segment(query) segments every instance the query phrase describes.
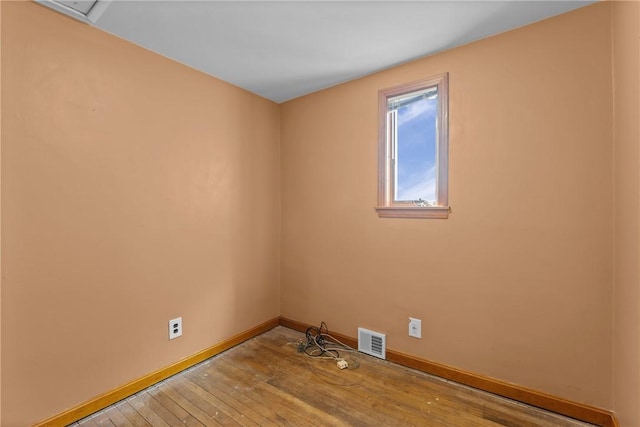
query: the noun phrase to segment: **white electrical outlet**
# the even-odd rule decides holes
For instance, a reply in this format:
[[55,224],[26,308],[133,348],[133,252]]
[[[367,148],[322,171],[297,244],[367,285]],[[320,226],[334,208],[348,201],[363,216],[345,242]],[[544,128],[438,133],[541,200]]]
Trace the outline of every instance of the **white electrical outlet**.
[[409,321],[409,336],[417,338],[421,338],[421,319],[411,318],[410,316]]
[[182,336],[182,317],[181,317],[174,319],[170,320],[168,324],[169,328],[169,340],[175,339],[176,338]]

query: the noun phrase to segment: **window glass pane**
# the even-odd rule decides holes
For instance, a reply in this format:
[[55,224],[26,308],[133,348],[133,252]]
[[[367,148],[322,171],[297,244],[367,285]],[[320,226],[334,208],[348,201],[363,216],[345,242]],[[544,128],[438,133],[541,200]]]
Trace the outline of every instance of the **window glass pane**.
[[413,202],[426,205],[437,205],[437,162],[436,155],[438,102],[437,89],[432,87],[426,90],[390,99],[388,105],[392,109],[397,106],[397,140],[395,146],[395,190],[394,198],[396,202]]
[[448,74],[444,73],[436,76],[380,90],[378,93],[379,107],[378,166],[378,203],[376,210],[380,218],[448,218],[449,212],[448,181]]

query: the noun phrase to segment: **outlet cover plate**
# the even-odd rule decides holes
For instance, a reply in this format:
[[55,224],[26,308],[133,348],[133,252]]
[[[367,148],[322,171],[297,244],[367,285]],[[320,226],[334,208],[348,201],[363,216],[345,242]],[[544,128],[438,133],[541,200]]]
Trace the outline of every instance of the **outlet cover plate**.
[[410,317],[409,320],[409,336],[417,338],[421,338],[421,319],[418,319]]
[[178,317],[178,318],[173,319],[168,322],[169,332],[169,340],[175,339],[176,338],[182,336],[182,317]]

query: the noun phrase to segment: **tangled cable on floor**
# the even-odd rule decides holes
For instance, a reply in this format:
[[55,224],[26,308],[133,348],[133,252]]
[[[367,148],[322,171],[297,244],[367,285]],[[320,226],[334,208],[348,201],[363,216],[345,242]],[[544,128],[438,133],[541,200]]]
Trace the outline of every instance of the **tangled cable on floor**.
[[340,341],[329,334],[329,330],[325,322],[321,322],[320,327],[308,327],[305,333],[306,341],[301,340],[298,344],[298,352],[303,353],[308,356],[313,358],[328,359],[332,359],[338,362],[340,369],[355,369],[360,366],[357,361],[350,357],[350,363],[346,363],[341,366],[341,362],[347,362],[344,357],[341,357],[340,352],[356,352],[358,351]]

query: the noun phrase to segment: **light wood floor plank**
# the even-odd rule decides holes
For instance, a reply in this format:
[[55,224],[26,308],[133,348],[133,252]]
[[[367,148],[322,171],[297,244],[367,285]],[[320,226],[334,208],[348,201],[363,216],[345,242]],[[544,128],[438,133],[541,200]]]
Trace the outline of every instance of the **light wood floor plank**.
[[182,425],[189,427],[205,427],[205,425],[199,421],[192,415],[157,387],[155,387],[147,392],[152,396],[170,412],[179,419]]
[[216,426],[221,424],[211,416],[202,410],[187,398],[177,391],[177,388],[163,383],[158,388],[164,393],[192,415],[197,420],[207,426]]
[[[302,402],[298,402],[294,396],[289,396],[271,385],[229,362],[224,358],[220,358],[216,360],[216,368],[226,373],[243,385],[243,392],[261,404],[272,409],[285,423],[290,421],[293,426],[312,427],[316,425],[311,421],[314,415],[320,415],[314,413],[315,408],[310,407]],[[329,425],[340,425],[339,419],[329,420]]]
[[[271,405],[277,401],[283,402],[283,405],[289,408],[299,417],[307,421],[306,425],[317,426],[315,420],[322,419],[327,425],[336,426],[349,425],[331,413],[327,413],[289,393],[268,382],[268,378],[255,373],[254,369],[248,366],[238,363],[238,369],[243,372],[237,372],[238,376],[246,375],[253,379],[253,386],[257,389],[262,391],[266,402]],[[225,365],[231,365],[227,360],[223,359],[220,362]]]
[[108,415],[111,420],[116,427],[133,427],[133,424],[127,420],[127,418],[115,407],[113,407],[105,412],[105,414]]
[[[117,410],[135,427],[146,427],[150,425],[143,416],[136,411],[127,401],[123,401],[125,402],[120,402],[117,406]],[[82,425],[82,423],[79,424]]]
[[90,417],[89,417],[84,420],[83,421],[81,425],[83,426],[81,427],[97,427],[97,423]]
[[253,405],[248,405],[242,402],[235,397],[239,395],[235,390],[230,390],[220,387],[220,382],[214,382],[207,371],[201,370],[197,372],[193,372],[186,374],[187,378],[209,393],[221,402],[236,411],[244,417],[248,418],[254,425],[267,426],[273,426],[277,425],[273,423],[254,409]]
[[257,423],[253,422],[243,414],[239,412],[189,379],[186,375],[179,378],[171,379],[179,382],[181,392],[190,394],[190,399],[202,409],[207,411],[208,413],[215,412],[216,416],[223,425],[257,426]]
[[185,426],[194,427],[228,425],[233,426],[337,426],[529,427],[587,427],[587,424],[454,383],[359,353],[341,353],[350,364],[350,369],[339,370],[334,360],[321,360],[310,358],[297,351],[297,342],[305,335],[283,327],[278,327],[165,381],[94,416],[78,422],[78,427],[117,426],[133,427],[144,426]]
[[142,393],[129,401],[131,405],[155,427],[156,426],[162,427],[166,425],[170,426],[175,425],[183,425],[182,421],[160,403],[148,392]]
[[108,415],[103,412],[102,412],[94,416],[93,420],[96,424],[97,426],[104,427],[114,427],[115,425],[112,421]]

